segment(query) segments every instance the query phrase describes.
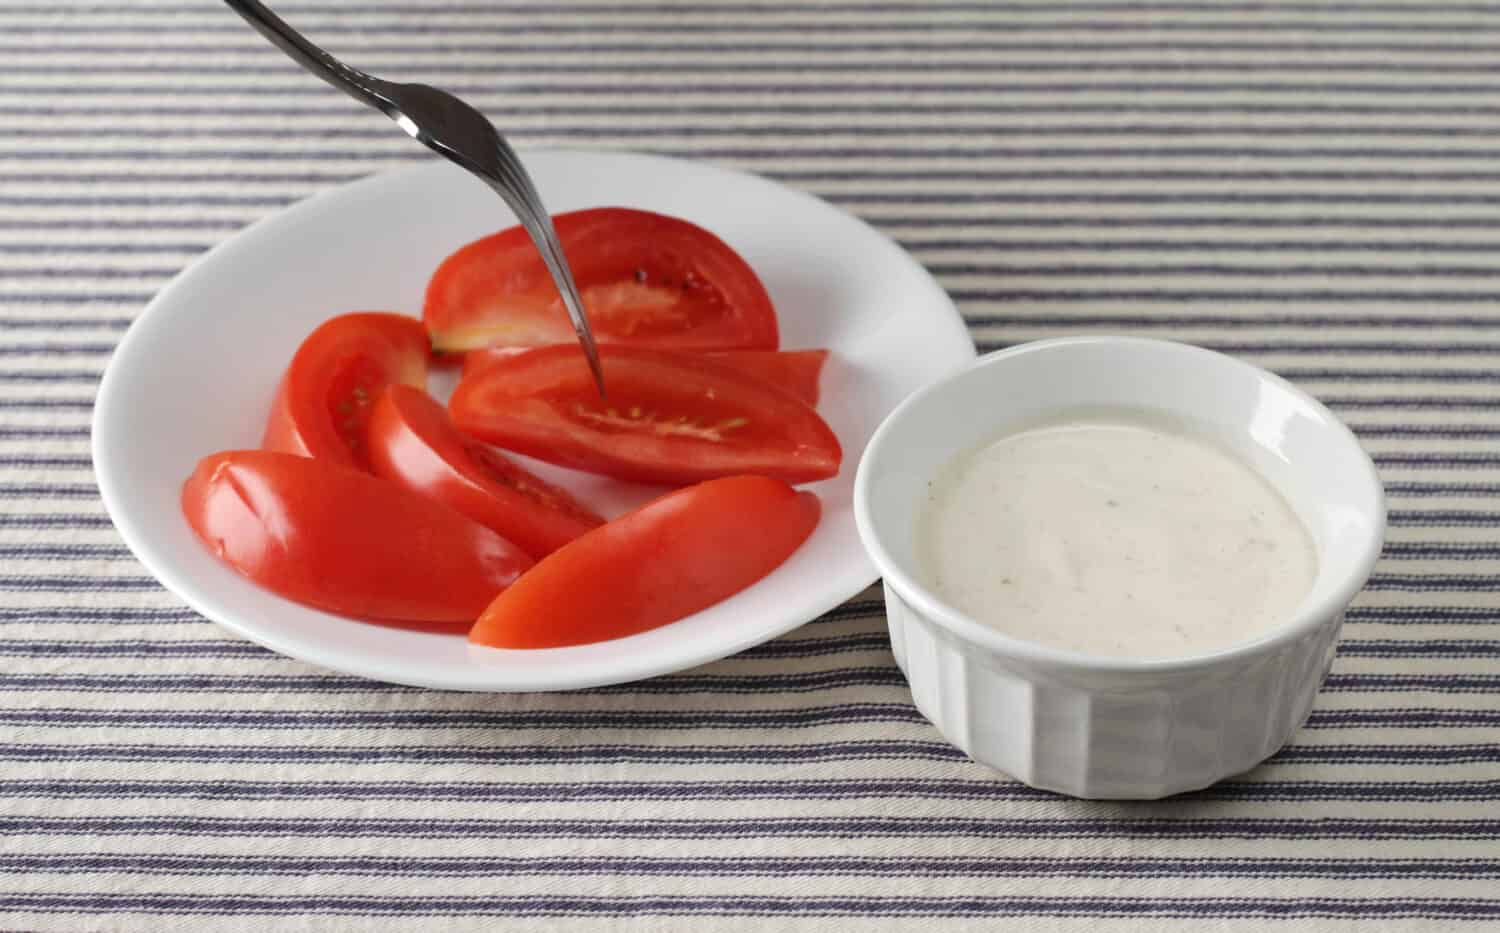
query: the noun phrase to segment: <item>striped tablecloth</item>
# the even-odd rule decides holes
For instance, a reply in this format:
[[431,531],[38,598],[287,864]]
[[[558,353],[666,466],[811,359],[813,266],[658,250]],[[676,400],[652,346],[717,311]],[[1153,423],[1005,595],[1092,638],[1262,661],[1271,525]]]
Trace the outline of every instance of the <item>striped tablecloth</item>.
[[212,0],[0,0],[0,928],[30,930],[573,929],[588,921],[645,929],[790,928],[902,930],[939,920],[973,929],[1094,929],[1103,919],[1144,931],[1255,927],[1427,929],[1500,918],[1500,5],[1476,2],[1267,3],[918,0],[638,3],[621,0],[286,0],[287,18],[359,65],[452,88],[480,105],[519,143],[650,149],[751,169],[826,197],[903,242],[953,293],[982,349],[1042,336],[1102,332],[1171,336],[1222,349],[1279,371],[1323,398],[1353,424],[1382,467],[1392,505],[1388,553],[1350,616],[1335,668],[1307,726],[1269,765],[1198,795],[1154,804],[1085,803],[1036,792],[963,759],[917,714],[890,655],[875,590],[782,639],[701,669],[628,686],[560,695],[451,695],[357,681],[270,654],[204,621],[159,587],[123,548],[102,510],[91,473],[88,422],[97,379],[116,341],[147,300],[185,263],[251,221],[342,181],[424,157],[382,120],[302,73]]

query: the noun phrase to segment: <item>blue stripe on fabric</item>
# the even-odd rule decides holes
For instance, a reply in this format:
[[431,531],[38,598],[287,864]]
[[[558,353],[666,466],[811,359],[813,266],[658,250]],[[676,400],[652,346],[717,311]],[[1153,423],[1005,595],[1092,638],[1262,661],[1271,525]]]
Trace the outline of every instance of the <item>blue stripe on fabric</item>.
[[[527,12],[531,17],[524,27],[526,35],[598,34],[598,22],[581,17],[572,22],[545,22],[538,17],[562,10],[572,14],[633,12],[655,16],[638,24],[628,23],[614,27],[657,33],[668,31],[692,34],[729,32],[742,37],[760,34],[793,34],[805,37],[814,28],[857,30],[862,33],[911,33],[912,23],[863,19],[853,24],[847,17],[820,18],[806,15],[791,23],[765,19],[765,9],[745,6],[738,10],[714,8],[715,20],[704,24],[683,16],[682,8],[575,7],[571,5],[548,10],[545,6],[499,10],[478,5],[386,6],[365,10],[357,27],[360,32],[397,29],[410,35],[452,31],[466,24],[442,24],[433,17]],[[1432,22],[1428,19],[1400,19],[1342,18],[1332,22],[1311,18],[1258,18],[1247,24],[1220,19],[1071,17],[1050,19],[956,19],[951,17],[941,20],[941,28],[975,34],[992,31],[1010,35],[1027,33],[1076,32],[1116,35],[1134,30],[1156,33],[1187,32],[1272,33],[1360,35],[1371,33],[1475,35],[1477,23]],[[810,6],[801,8],[804,14],[835,12],[901,13],[915,10],[898,6],[830,9]],[[186,24],[185,31],[236,33],[232,27],[211,21]],[[153,14],[202,13],[202,8],[171,10],[164,7],[132,12]],[[340,8],[292,8],[299,15],[338,14]],[[57,16],[55,9],[24,7],[7,13]],[[150,20],[133,31],[160,32],[173,24]],[[945,12],[998,12],[990,8],[943,8]],[[751,18],[729,19],[726,13],[756,13]],[[1127,7],[1111,7],[1097,12],[1136,12]],[[778,4],[776,9],[791,13],[799,9]],[[333,31],[336,21],[317,28]],[[101,8],[99,12],[118,13],[118,8]],[[924,14],[937,11],[922,7]],[[98,28],[89,22],[88,32]]]
[[[1438,497],[1495,496],[1500,495],[1500,482],[1491,483],[1481,482],[1424,482],[1403,481],[1399,482],[1385,482],[1385,487],[1387,494],[1394,497]],[[1472,429],[1476,431],[1488,430],[1476,425],[1454,425],[1450,427],[1456,431],[1464,431]],[[1372,429],[1373,426],[1359,426],[1356,431],[1363,434]],[[1435,431],[1440,431],[1442,426],[1433,426]],[[1390,430],[1400,430],[1393,425]]]
[[206,619],[193,610],[186,608],[172,608],[125,606],[104,607],[54,606],[0,607],[0,625],[32,626],[50,624],[93,624],[101,622],[115,624],[208,624]]
[[[114,352],[116,343],[91,341],[74,343],[55,342],[37,343],[11,343],[0,347],[0,356],[16,356],[20,357],[41,356],[102,354],[106,355]],[[24,294],[16,295],[6,294],[3,300],[25,302],[29,296]]]
[[[1334,314],[1320,313],[1287,314],[1271,311],[1264,314],[1223,313],[1211,314],[1180,312],[1114,314],[1058,312],[1043,316],[979,312],[965,313],[965,320],[971,327],[1124,328],[1136,329],[1156,327],[1222,329],[1268,328],[1273,329],[1296,328],[1407,329],[1458,328],[1480,330],[1500,330],[1500,318],[1487,315],[1439,313],[1377,315],[1365,313]],[[1496,253],[1500,255],[1500,244],[1496,244]]]
[[[1413,728],[1483,728],[1500,726],[1500,710],[1412,708],[1314,710],[1305,724],[1305,728],[1314,729],[1370,728],[1408,729]],[[1493,654],[1500,657],[1500,643],[1496,643]]]
[[1460,560],[1477,560],[1500,559],[1500,544],[1495,544],[1429,541],[1430,542],[1387,542],[1382,556],[1388,559],[1426,560],[1431,559]]
[[[891,740],[829,741],[806,744],[601,744],[413,745],[387,743],[376,745],[335,745],[321,742],[308,747],[279,745],[152,743],[65,744],[15,743],[0,746],[0,759],[21,762],[171,762],[232,764],[458,764],[487,766],[677,764],[699,767],[760,765],[777,766],[847,762],[950,762],[967,760],[963,753],[944,741]],[[1500,761],[1500,745],[1452,743],[1444,746],[1392,745],[1285,746],[1270,763],[1284,765],[1392,765],[1416,767],[1457,766]]]
[[[1009,86],[1011,93],[1075,95],[1083,91],[1124,94],[1261,94],[1362,95],[1401,98],[1439,96],[1480,97],[1500,93],[1500,84],[1472,81],[1375,82],[1340,80],[1279,81],[1275,80],[1113,80],[1078,82],[1024,82]],[[694,89],[727,95],[872,94],[885,92],[908,94],[993,93],[993,82],[883,80],[868,78],[862,81],[711,83]],[[109,74],[110,82],[92,87],[77,81],[48,84],[29,82],[24,86],[29,94],[59,96],[92,92],[120,96],[224,97],[229,88],[219,83],[128,83]],[[479,97],[503,91],[515,96],[594,97],[618,92],[618,83],[610,83],[611,74],[598,74],[598,80],[571,80],[567,83],[512,81],[508,87],[497,87],[495,83],[465,79],[444,79],[443,89],[463,97]],[[243,68],[237,73],[255,72],[257,93],[296,98],[326,98],[328,91],[304,80],[290,65],[270,56],[265,60],[276,72]],[[656,96],[675,97],[683,93],[682,81],[634,79],[629,92],[639,98]],[[675,24],[674,31],[693,31],[690,24]],[[1400,158],[1404,154],[1399,150],[1381,154],[1388,158]],[[206,74],[195,68],[181,73]]]
[[1394,409],[1493,412],[1497,403],[1497,399],[1428,396],[1376,397],[1355,397],[1323,396],[1320,400],[1332,409],[1365,410]]
[[1416,674],[1332,673],[1325,679],[1322,689],[1329,692],[1363,693],[1368,692],[1386,693],[1405,692],[1438,693],[1500,693],[1500,675],[1468,674]]
[[[1165,140],[1159,145],[1001,146],[956,146],[909,148],[886,145],[852,146],[828,142],[789,150],[785,144],[738,145],[725,147],[664,145],[653,148],[659,153],[699,159],[747,160],[796,156],[802,159],[936,159],[974,161],[988,159],[1043,160],[1101,159],[1206,159],[1238,157],[1264,159],[1377,159],[1437,162],[1494,160],[1500,151],[1488,146],[1430,148],[1361,146],[1288,146],[1173,144]],[[235,162],[360,162],[378,158],[384,168],[393,158],[407,164],[417,159],[396,147],[397,137],[377,146],[378,137],[357,148],[281,149],[264,146],[237,146],[215,141],[210,149],[202,146],[174,146],[169,149],[90,148],[48,149],[27,147],[0,149],[0,162],[23,162],[166,159]],[[1473,228],[1494,229],[1483,217],[1344,217],[1292,216],[1277,218],[1222,216],[1144,216],[1103,218],[1120,227],[1184,226],[1307,226],[1328,225]],[[995,225],[1037,227],[1072,226],[1084,217],[1000,217],[988,219]],[[181,220],[163,224],[163,230],[185,227]],[[586,135],[590,139],[611,137],[602,130]],[[7,223],[7,228],[26,229],[26,223]],[[942,217],[941,226],[953,226],[953,217]],[[776,89],[745,89],[750,93],[770,93]]]
[[[980,166],[964,173],[936,165],[925,169],[883,168],[877,173],[835,168],[786,168],[773,171],[774,177],[790,182],[935,180],[989,182],[1050,181],[1324,181],[1489,183],[1500,174],[1482,169],[1316,168],[1227,167],[1218,169],[1126,168],[1051,168],[999,169]],[[1032,104],[958,101],[944,107],[946,115],[1006,116],[1120,114],[1199,116],[1222,116],[1335,114],[1342,116],[1492,117],[1500,114],[1500,107],[1477,104],[1383,106],[1351,102],[1343,105],[1271,104],[1232,101],[1162,105],[1138,100],[1127,105],[1067,103]],[[349,117],[361,112],[352,103],[326,107],[307,102],[292,109],[238,104],[27,106],[0,103],[0,116],[179,117]],[[52,167],[0,173],[0,180],[46,183],[77,181],[85,176],[99,183],[152,181],[309,184],[337,184],[359,177],[359,172],[274,172],[186,173],[171,168],[141,171],[66,171],[66,167]],[[493,119],[517,118],[646,117],[663,129],[679,126],[696,131],[700,123],[665,124],[664,117],[703,117],[723,114],[716,106],[674,103],[668,111],[659,105],[595,105],[584,101],[561,104],[535,103],[517,107],[485,103],[482,109]],[[741,116],[912,116],[912,105],[860,102],[832,105],[785,100],[772,104],[737,102],[734,113]],[[1257,132],[1257,124],[1228,125],[1224,132]],[[579,124],[570,132],[599,134],[603,130]],[[818,127],[787,127],[787,132],[816,131]],[[1328,124],[1328,131],[1339,134],[1347,124]],[[123,125],[116,135],[130,137],[133,128]]]
[[[1185,288],[1097,289],[1071,288],[1033,289],[1023,288],[949,288],[949,294],[956,302],[1046,302],[1055,301],[1208,303],[1213,302],[1239,303],[1252,302],[1297,303],[1319,303],[1323,302],[1485,304],[1500,303],[1500,292],[1483,289],[1467,290],[1406,289],[1268,288],[1225,288],[1219,289]],[[1324,347],[1320,352],[1341,352]]]
[[328,856],[182,854],[101,852],[80,854],[0,854],[0,873],[65,875],[121,872],[149,876],[307,876],[460,878],[563,876],[576,877],[624,876],[725,877],[1121,878],[1205,877],[1212,878],[1386,879],[1398,877],[1450,880],[1485,880],[1500,872],[1500,861],[1484,859],[1428,858],[1346,858],[1250,857],[1242,858],[922,856],[694,856],[690,858],[649,856]]
[[[850,56],[888,52],[932,53],[945,52],[1048,54],[1144,52],[1351,53],[1477,55],[1500,53],[1500,44],[1489,42],[1374,41],[1324,42],[1290,39],[1280,42],[1237,40],[1076,39],[1008,41],[969,37],[961,41],[927,37],[914,30],[899,40],[817,41],[815,32],[803,37],[804,41],[695,41],[689,50],[700,55],[713,52],[844,54]],[[463,54],[504,55],[510,57],[607,54],[676,55],[685,51],[681,43],[638,41],[549,42],[532,37],[515,40],[463,37],[440,40],[385,40],[362,37],[357,53],[370,62],[381,56],[402,56],[405,67],[433,70],[418,56],[435,55],[446,61]],[[186,55],[223,56],[249,52],[255,58],[268,58],[265,48],[248,40],[242,30],[214,28],[223,24],[208,23],[191,27],[198,36],[229,34],[240,40],[225,43],[206,40],[196,44],[160,40],[152,45],[62,41],[61,37],[76,34],[63,28],[50,33],[53,42],[0,42],[0,53],[15,56],[69,54],[99,56],[140,56],[146,49],[157,55]],[[100,61],[96,70],[116,72],[115,62]],[[850,64],[874,67],[885,62],[853,60]],[[91,25],[86,35],[110,34]],[[1197,67],[1212,71],[1213,62],[1198,62]],[[962,70],[963,60],[957,60],[954,68]]]
[[[318,730],[349,729],[419,730],[432,729],[578,730],[633,729],[680,731],[707,729],[738,730],[792,730],[861,723],[922,724],[927,720],[908,703],[849,702],[844,704],[761,710],[633,710],[623,713],[602,709],[576,710],[295,710],[123,710],[58,707],[0,709],[0,726],[74,728]],[[1500,726],[1500,710],[1402,709],[1314,710],[1305,726],[1314,729],[1446,727],[1451,729]],[[1486,656],[1500,657],[1500,642],[1486,643]]]
[[[954,262],[933,261],[925,264],[930,272],[939,277],[994,276],[1080,279],[1189,276],[1235,276],[1269,278],[1320,276],[1345,278],[1386,277],[1469,279],[1489,279],[1500,274],[1494,266],[1485,264],[1410,264],[1288,263],[1284,264],[1207,262],[1181,263],[1140,262],[1132,263],[1037,262]],[[839,194],[834,199],[847,204],[877,203],[867,197]],[[1297,199],[1281,202],[1274,198],[1241,197],[1247,203],[1303,203]],[[889,203],[920,203],[900,193],[888,197]],[[1115,203],[1107,198],[1095,202],[1088,196],[1059,202]],[[1453,203],[1435,199],[1423,202],[1432,206]],[[1172,196],[1157,196],[1159,204],[1177,200]],[[1037,196],[1034,203],[1046,203],[1046,196]],[[940,201],[945,195],[933,195],[933,201]],[[1347,203],[1374,203],[1360,199]],[[1007,203],[1004,197],[994,203]],[[155,270],[146,270],[146,274],[155,274]]]
[[1248,817],[1214,818],[1109,817],[969,818],[928,815],[880,817],[759,817],[748,819],[544,819],[467,817],[462,819],[371,817],[234,817],[179,815],[127,816],[41,816],[0,814],[0,835],[252,838],[455,839],[737,839],[860,838],[1077,839],[1207,839],[1500,840],[1500,820],[1483,818],[1442,818]]
[[1381,624],[1416,625],[1437,624],[1441,625],[1490,624],[1500,623],[1500,607],[1478,606],[1461,606],[1457,607],[1439,606],[1352,606],[1346,613],[1346,622]]
[[[0,372],[0,384],[23,385],[93,385],[98,383],[102,376],[102,370],[46,371],[22,371]],[[5,430],[26,430],[39,431],[47,429],[22,428]],[[50,434],[37,434],[31,436],[60,436],[54,432]]]
[[0,709],[0,725],[61,727],[92,726],[158,729],[251,728],[272,730],[348,728],[355,729],[426,729],[438,727],[449,730],[491,729],[522,730],[582,729],[649,729],[667,731],[709,730],[804,729],[851,723],[923,723],[927,722],[910,704],[861,702],[829,706],[812,706],[767,710],[633,710],[622,712],[606,710],[256,710],[105,710],[54,707]]
[[0,411],[10,410],[14,411],[37,410],[45,411],[62,410],[87,412],[92,411],[94,403],[93,398],[81,399],[53,398],[32,398],[28,399],[0,399]]
[[109,559],[120,560],[133,559],[129,549],[121,545],[79,544],[38,544],[8,545],[0,544],[0,560],[34,560]]
[[[1096,239],[1052,238],[999,239],[987,233],[961,237],[949,233],[940,237],[916,236],[908,234],[897,237],[904,247],[916,253],[963,250],[1001,253],[1062,251],[1079,252],[1165,252],[1170,253],[1249,252],[1253,253],[1286,252],[1305,254],[1344,252],[1444,253],[1492,255],[1500,251],[1500,242],[1463,240],[1441,241],[1414,238],[1341,240],[1266,238],[1253,240],[1213,239],[1104,238]],[[1214,320],[1235,320],[1240,317],[1231,313]],[[1485,321],[1490,319],[1472,315],[1471,320]]]
[[1221,898],[1058,896],[863,896],[854,897],[739,895],[701,896],[675,895],[607,896],[561,895],[455,895],[449,896],[337,895],[308,896],[268,895],[99,893],[90,895],[17,892],[0,894],[0,908],[52,913],[220,916],[228,914],[302,917],[310,913],[326,916],[497,916],[522,918],[671,916],[750,917],[1081,917],[1204,919],[1217,918],[1292,919],[1488,919],[1500,917],[1500,900],[1447,897],[1338,898],[1225,897]]
[[[31,799],[127,798],[134,799],[255,800],[336,800],[532,802],[706,800],[805,800],[911,799],[1021,801],[1056,800],[1055,794],[1012,781],[945,779],[791,779],[761,778],[740,780],[574,781],[521,782],[505,781],[418,781],[342,780],[338,781],[152,780],[22,779],[0,785],[0,797]],[[1381,782],[1285,781],[1225,782],[1176,798],[1183,802],[1197,800],[1268,802],[1303,801],[1431,802],[1488,799],[1500,790],[1500,781],[1393,781]],[[57,757],[51,753],[66,746],[38,746],[45,761]],[[4,871],[4,856],[0,854],[0,871]]]
[[[498,57],[484,62],[463,62],[444,55],[431,59],[408,57],[385,61],[372,54],[362,64],[383,71],[397,68],[444,76],[643,76],[650,79],[660,75],[700,76],[765,74],[780,77],[791,71],[802,74],[847,76],[852,73],[872,73],[884,77],[901,74],[1028,75],[1178,75],[1185,74],[1244,75],[1281,74],[1390,75],[1394,64],[1388,60],[1315,60],[1183,61],[1162,57],[1145,60],[1114,61],[1065,58],[1055,61],[1024,61],[986,57],[929,61],[911,57],[901,61],[838,60],[758,61],[715,60],[577,61]],[[290,67],[267,50],[252,46],[253,59],[242,63],[210,57],[191,62],[151,61],[113,61],[105,69],[97,62],[32,64],[13,58],[5,64],[7,74],[26,77],[99,76],[282,77]],[[1487,63],[1413,60],[1398,63],[1403,75],[1493,76],[1494,70]],[[1471,86],[1476,95],[1496,93],[1496,85],[1483,83]],[[942,84],[947,91],[975,85],[968,81],[962,85]],[[1164,90],[1168,85],[1143,82],[1145,87]],[[687,31],[675,24],[672,31]]]
[[[1372,439],[1484,440],[1500,439],[1500,426],[1492,427],[1481,425],[1437,425],[1351,425],[1356,434],[1363,438]],[[1417,496],[1458,496],[1475,493],[1484,488],[1485,484],[1444,484],[1413,488],[1411,484],[1386,484],[1387,493],[1392,496],[1392,486],[1398,486],[1405,490],[1400,495]],[[1467,486],[1469,493],[1461,492]]]
[[[925,123],[905,121],[888,125],[828,122],[816,128],[796,123],[766,123],[755,126],[755,135],[806,137],[811,129],[825,136],[857,136],[864,139],[900,138],[918,135],[934,140],[952,136],[968,140],[1036,139],[1106,137],[1161,139],[1249,135],[1261,139],[1336,137],[1342,141],[1361,139],[1488,140],[1500,137],[1500,128],[1459,124],[1401,124],[1335,123],[1246,125],[1187,123],[1103,123],[1037,124],[1020,127],[1008,122],[955,124],[951,122]],[[941,193],[913,191],[904,194],[850,193],[849,197],[917,203],[942,203],[945,196],[957,203],[1181,203],[1350,203],[1405,204],[1442,203],[1493,204],[1496,196],[1480,193],[1325,192],[1182,192],[1157,194],[1140,192],[1046,193],[979,191]],[[612,138],[656,140],[664,136],[702,139],[745,137],[743,126],[663,121],[659,116],[648,125],[547,124],[543,132],[550,137]],[[107,137],[141,140],[201,140],[205,134],[197,127],[114,125],[85,127],[18,126],[6,134],[8,139],[91,140]],[[352,140],[389,142],[389,129],[377,125],[322,126],[311,132],[296,126],[243,124],[221,132],[223,142],[246,140]],[[16,204],[81,203],[140,203],[102,194],[102,201],[72,200],[80,196],[35,196],[6,199]],[[749,71],[784,67],[773,62],[744,68]],[[687,66],[683,70],[720,69],[716,64]],[[230,199],[209,201],[220,204],[253,203]],[[63,66],[37,66],[43,74]]]
[[1428,638],[1419,641],[1366,639],[1358,640],[1344,640],[1339,646],[1339,654],[1348,657],[1400,657],[1489,658],[1500,657],[1500,640]]
[[1469,510],[1393,510],[1388,513],[1388,521],[1392,526],[1403,527],[1475,527],[1500,526],[1500,512]]

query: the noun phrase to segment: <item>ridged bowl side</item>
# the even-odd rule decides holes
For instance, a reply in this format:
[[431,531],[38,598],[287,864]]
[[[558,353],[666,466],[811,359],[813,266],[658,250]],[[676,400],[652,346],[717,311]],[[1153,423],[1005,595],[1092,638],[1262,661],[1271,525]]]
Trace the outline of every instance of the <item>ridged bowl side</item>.
[[916,706],[951,742],[975,759],[1033,786],[1079,797],[1101,799],[1153,799],[1200,788],[1254,767],[1280,749],[1305,720],[1332,661],[1343,614],[1332,616],[1300,638],[1201,668],[1158,672],[1104,688],[1095,680],[997,655],[981,646],[965,642],[918,611],[886,585],[886,610],[893,652],[910,685]]

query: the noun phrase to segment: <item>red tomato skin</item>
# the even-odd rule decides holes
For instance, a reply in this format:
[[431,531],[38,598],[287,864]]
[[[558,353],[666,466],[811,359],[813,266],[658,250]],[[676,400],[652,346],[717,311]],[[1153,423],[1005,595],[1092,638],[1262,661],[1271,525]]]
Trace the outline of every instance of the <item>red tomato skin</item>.
[[277,389],[261,445],[264,449],[323,459],[368,471],[369,459],[363,447],[364,421],[377,393],[389,383],[425,386],[430,343],[420,320],[390,312],[358,312],[338,316],[317,327],[299,346]]
[[[843,455],[836,435],[809,405],[790,393],[698,355],[620,346],[600,348],[609,398],[600,401],[583,357],[576,347],[553,345],[499,358],[460,381],[448,407],[462,432],[504,448],[563,466],[635,482],[680,485],[745,473],[769,476],[794,484],[837,476]],[[741,420],[713,440],[692,425],[680,427],[669,422],[684,416],[712,430]],[[646,415],[645,421],[625,418],[632,411]]]
[[491,603],[469,632],[471,642],[498,648],[533,649],[585,644],[632,635],[674,622],[719,602],[757,582],[783,563],[810,535],[820,519],[821,506],[816,496],[762,476],[738,476],[713,480],[670,493],[584,535],[550,555]]
[[379,477],[441,502],[491,529],[538,560],[604,521],[575,500],[569,493],[537,477],[504,456],[461,434],[452,422],[447,410],[424,392],[407,386],[392,384],[377,400],[369,422],[369,451],[373,472]]
[[795,395],[811,406],[817,406],[820,396],[820,376],[830,351],[823,349],[763,351],[756,350],[720,351],[706,354],[706,359],[723,364],[777,386]]
[[425,628],[462,632],[500,591],[514,582],[533,562],[527,555],[495,533],[447,507],[352,468],[331,462],[271,451],[225,451],[202,459],[182,489],[181,505],[190,526],[212,553],[252,581],[286,598],[319,609],[363,620],[412,624]]
[[[597,208],[553,215],[554,225],[584,300],[593,333],[599,342],[688,350],[729,349],[777,349],[779,337],[774,307],[762,283],[742,257],[713,233],[679,218],[628,208]],[[535,346],[574,342],[572,326],[546,268],[525,230],[517,226],[470,243],[444,259],[428,285],[422,314],[437,349],[458,353],[488,346]],[[640,307],[643,295],[663,295],[657,316],[664,322],[656,326],[649,311],[644,315],[610,310],[623,298],[627,307]]]
[[[745,350],[715,351],[704,353],[704,358],[773,384],[797,396],[814,408],[819,400],[821,371],[831,351],[824,349],[802,350]],[[491,363],[523,351],[512,348],[488,348],[464,353],[462,377],[469,377]]]

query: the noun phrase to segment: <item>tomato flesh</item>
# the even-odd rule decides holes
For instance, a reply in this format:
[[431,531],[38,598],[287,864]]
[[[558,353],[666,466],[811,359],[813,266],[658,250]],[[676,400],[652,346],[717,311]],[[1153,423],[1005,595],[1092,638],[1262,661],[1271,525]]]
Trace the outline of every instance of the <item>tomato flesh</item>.
[[441,504],[354,469],[328,461],[269,451],[225,451],[203,459],[183,487],[181,505],[191,527],[213,554],[245,576],[284,597],[322,610],[365,620],[406,623],[450,631],[463,631],[496,595],[532,565],[531,558],[491,530]]
[[469,632],[470,641],[487,646],[516,649],[561,647],[624,637],[674,622],[708,607],[748,587],[781,565],[815,529],[822,511],[817,497],[764,477],[736,475],[672,492],[578,538],[543,560],[489,605]]
[[562,489],[539,478],[511,460],[458,432],[446,410],[424,392],[404,385],[390,385],[375,404],[369,423],[369,456],[376,475],[448,505],[508,539],[536,559],[546,555],[604,521]]
[[[621,208],[600,208],[557,214],[552,220],[579,289],[594,335],[599,342],[682,349],[777,348],[778,333],[774,309],[765,288],[748,264],[717,236],[686,221],[645,211]],[[434,274],[426,293],[423,316],[436,349],[459,353],[491,345],[532,346],[573,342],[573,329],[547,269],[524,228],[517,226],[466,245],[447,258]]]
[[[704,353],[704,358],[716,362],[775,385],[792,393],[810,405],[816,406],[820,396],[819,386],[822,369],[830,353],[824,349],[788,351],[733,350]],[[464,355],[462,373],[464,377],[471,376],[483,367],[521,351],[513,348],[490,348],[470,352]]]
[[585,360],[576,347],[556,345],[498,359],[461,380],[449,405],[458,429],[493,444],[552,463],[637,482],[683,484],[748,472],[799,483],[836,476],[843,456],[836,436],[811,407],[791,393],[718,363],[690,355],[627,347],[600,348],[609,398],[599,398]]
[[327,460],[366,470],[370,469],[366,443],[367,423],[375,398],[390,383],[425,386],[429,343],[421,321],[396,313],[362,312],[342,315],[323,323],[304,340],[288,367],[277,390],[262,443],[263,448]]

